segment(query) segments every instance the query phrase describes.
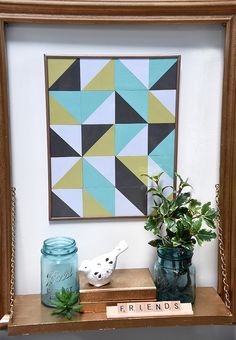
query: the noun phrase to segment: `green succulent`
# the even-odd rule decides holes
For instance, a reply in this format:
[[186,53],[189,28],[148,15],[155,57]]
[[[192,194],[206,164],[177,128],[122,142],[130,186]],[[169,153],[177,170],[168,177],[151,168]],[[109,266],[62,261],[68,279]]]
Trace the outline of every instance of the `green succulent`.
[[[163,173],[163,172],[155,176],[147,176],[154,182],[155,186],[149,189],[154,199],[154,204],[152,213],[149,216],[145,225],[145,229],[152,232],[157,237],[148,243],[151,245],[157,247],[159,246],[183,248],[193,250],[196,243],[201,245],[206,241],[210,241],[216,238],[217,234],[213,231],[216,227],[217,212],[216,209],[212,208],[210,202],[203,204],[197,200],[192,198],[190,191],[186,191],[186,188],[191,188],[191,186],[188,182],[188,180],[183,180],[180,175],[176,174],[175,175],[176,182],[178,182],[176,190],[171,186],[162,187],[160,184],[160,179]],[[166,197],[165,192],[167,188],[172,189],[172,196]]]
[[78,300],[79,295],[80,294],[74,291],[68,291],[63,287],[62,286],[61,292],[56,292],[55,295],[57,299],[58,300],[51,300],[51,304],[56,307],[54,311],[53,309],[52,315],[61,315],[65,317],[69,320],[71,320],[73,315],[73,312],[78,312],[78,313],[82,312],[82,309],[83,305],[79,304],[80,305],[75,305]]

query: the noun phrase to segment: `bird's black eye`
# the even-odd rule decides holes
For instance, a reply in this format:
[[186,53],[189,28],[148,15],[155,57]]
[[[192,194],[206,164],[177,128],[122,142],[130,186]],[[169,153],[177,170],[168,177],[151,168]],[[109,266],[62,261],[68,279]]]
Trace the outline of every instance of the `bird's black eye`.
[[110,261],[109,264],[113,264],[113,261]]
[[87,266],[85,266],[85,269],[87,269]]
[[109,258],[106,258],[105,260],[106,262],[109,261]]

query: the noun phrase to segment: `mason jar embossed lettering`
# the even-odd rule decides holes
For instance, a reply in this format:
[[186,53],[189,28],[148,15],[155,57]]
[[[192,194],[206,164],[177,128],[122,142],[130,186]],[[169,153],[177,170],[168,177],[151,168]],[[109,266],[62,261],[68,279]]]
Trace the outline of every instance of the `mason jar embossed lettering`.
[[60,292],[63,286],[67,291],[75,291],[79,293],[78,266],[77,248],[75,240],[71,238],[65,237],[53,237],[45,240],[42,247],[41,252],[42,253],[41,260],[41,301],[45,306],[53,307],[51,301],[56,299],[55,294],[57,291]]

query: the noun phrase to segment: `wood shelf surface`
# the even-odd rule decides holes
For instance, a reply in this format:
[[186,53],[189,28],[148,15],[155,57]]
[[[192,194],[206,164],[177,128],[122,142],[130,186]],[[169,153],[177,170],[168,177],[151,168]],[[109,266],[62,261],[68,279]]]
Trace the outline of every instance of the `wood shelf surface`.
[[41,305],[40,295],[22,295],[16,296],[14,315],[8,326],[8,331],[9,335],[18,335],[38,333],[71,331],[90,330],[112,329],[121,328],[149,327],[166,326],[176,326],[214,324],[232,324],[232,315],[223,302],[217,293],[216,290],[210,287],[202,287],[196,289],[196,300],[193,308],[194,312],[194,316],[170,316],[137,318],[123,319],[107,319],[105,312],[99,312],[93,311],[90,307],[90,311],[78,314],[70,321],[51,315],[51,309]]

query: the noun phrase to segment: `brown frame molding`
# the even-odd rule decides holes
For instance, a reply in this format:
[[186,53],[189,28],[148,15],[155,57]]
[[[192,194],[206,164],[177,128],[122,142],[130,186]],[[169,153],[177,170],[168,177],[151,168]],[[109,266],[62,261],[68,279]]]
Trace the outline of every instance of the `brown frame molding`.
[[[236,111],[236,0],[107,0],[9,0],[0,0],[0,161],[0,266],[1,270],[0,283],[0,317],[9,311],[10,271],[11,239],[11,195],[10,136],[8,110],[7,69],[5,41],[5,28],[8,23],[20,22],[25,23],[38,23],[95,24],[214,24],[225,24],[225,44],[224,73],[222,107],[220,183],[222,225],[224,237],[226,261],[232,306],[233,319],[236,323],[236,252],[236,195],[236,148],[236,121],[235,117]],[[222,279],[219,272],[218,292],[223,297]]]

